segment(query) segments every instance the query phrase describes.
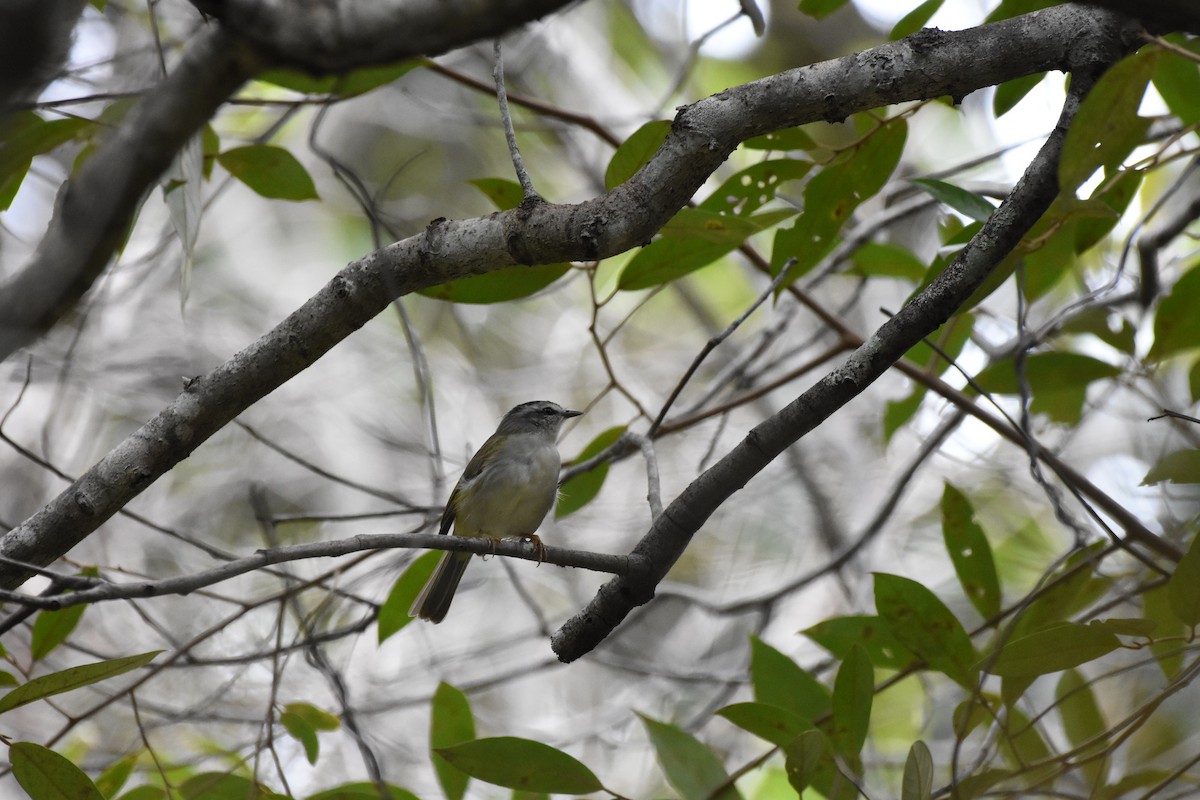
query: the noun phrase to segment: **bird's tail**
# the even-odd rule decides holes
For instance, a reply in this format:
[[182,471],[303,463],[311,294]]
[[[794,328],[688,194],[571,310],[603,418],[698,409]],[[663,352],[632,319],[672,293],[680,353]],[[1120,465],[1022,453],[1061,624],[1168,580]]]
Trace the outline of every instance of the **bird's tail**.
[[410,616],[419,617],[438,624],[444,619],[448,611],[459,583],[469,563],[472,554],[467,552],[445,552],[430,578],[410,608]]

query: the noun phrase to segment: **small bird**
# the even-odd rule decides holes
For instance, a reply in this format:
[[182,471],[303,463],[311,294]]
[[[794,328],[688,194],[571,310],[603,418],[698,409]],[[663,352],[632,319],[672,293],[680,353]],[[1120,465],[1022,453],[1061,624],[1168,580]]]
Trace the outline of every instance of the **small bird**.
[[[540,546],[536,531],[555,501],[561,461],[556,445],[556,438],[564,421],[583,412],[566,409],[551,401],[532,401],[516,406],[505,415],[495,432],[473,456],[451,494],[442,517],[439,534],[447,534],[453,525],[453,535],[499,539],[509,537],[527,538]],[[446,551],[409,611],[410,615],[436,623],[444,620],[472,553]]]

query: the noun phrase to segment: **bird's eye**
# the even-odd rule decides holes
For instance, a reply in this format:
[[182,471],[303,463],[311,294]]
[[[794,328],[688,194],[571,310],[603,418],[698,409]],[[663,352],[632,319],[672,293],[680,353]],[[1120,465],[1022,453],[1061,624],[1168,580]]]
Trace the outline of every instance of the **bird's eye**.
[[554,409],[551,407],[544,407],[541,412],[545,415],[551,415],[555,413]]

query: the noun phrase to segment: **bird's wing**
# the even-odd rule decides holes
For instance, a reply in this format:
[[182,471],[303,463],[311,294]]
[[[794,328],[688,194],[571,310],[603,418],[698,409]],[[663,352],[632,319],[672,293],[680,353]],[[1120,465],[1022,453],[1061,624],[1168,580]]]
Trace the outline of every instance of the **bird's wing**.
[[447,503],[440,523],[439,534],[443,535],[449,533],[455,520],[461,492],[478,477],[484,470],[501,444],[501,440],[494,434],[480,448],[468,463],[461,478],[456,485]]

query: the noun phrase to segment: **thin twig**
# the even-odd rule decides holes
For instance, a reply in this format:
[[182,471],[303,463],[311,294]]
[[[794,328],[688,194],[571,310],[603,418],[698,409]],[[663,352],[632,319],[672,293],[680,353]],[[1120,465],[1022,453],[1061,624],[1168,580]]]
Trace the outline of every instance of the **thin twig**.
[[493,74],[496,86],[496,92],[506,140],[518,180],[522,188],[525,200],[541,199],[536,191],[526,170],[517,143],[505,86],[502,55],[501,50],[501,40],[497,38],[494,44],[494,55],[495,63]]

